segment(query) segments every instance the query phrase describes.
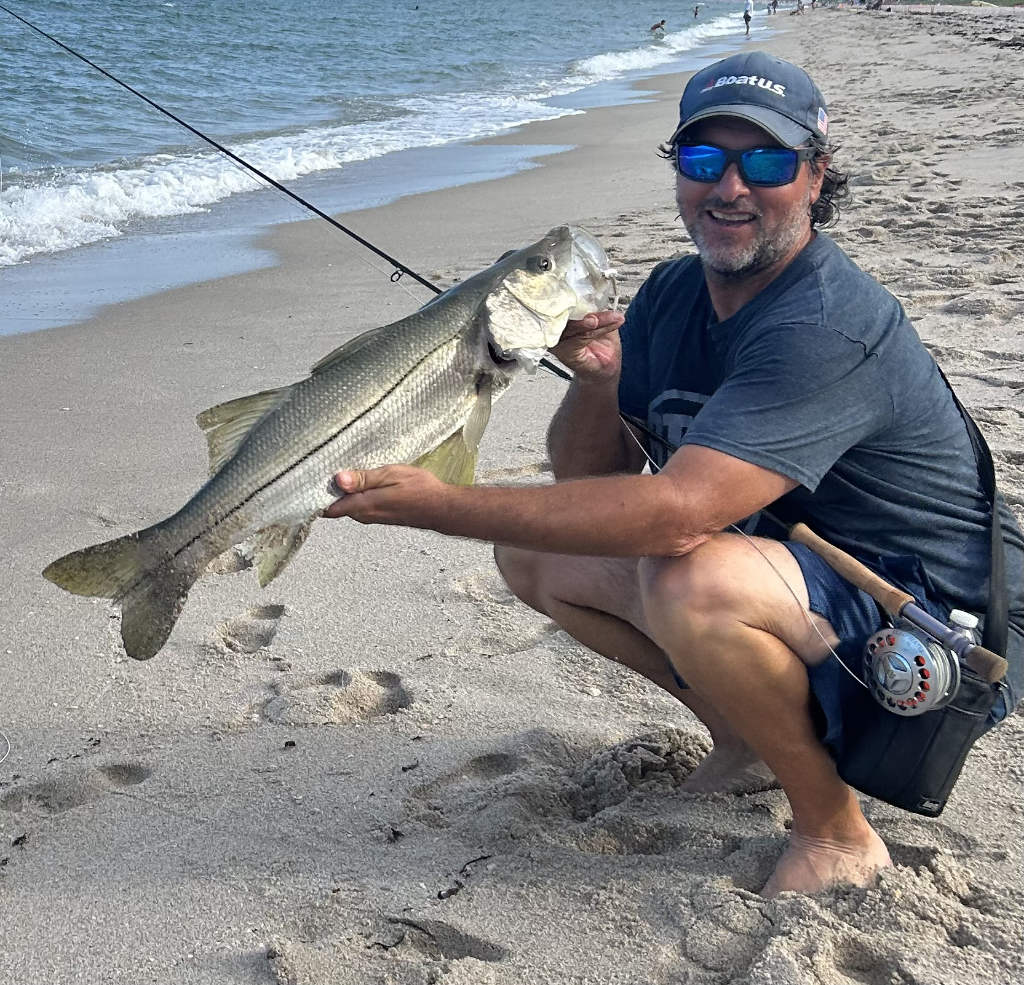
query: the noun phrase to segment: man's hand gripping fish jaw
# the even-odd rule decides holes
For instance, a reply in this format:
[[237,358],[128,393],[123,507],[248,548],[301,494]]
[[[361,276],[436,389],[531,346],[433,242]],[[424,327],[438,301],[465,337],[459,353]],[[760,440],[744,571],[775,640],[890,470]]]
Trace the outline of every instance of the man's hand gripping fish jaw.
[[515,362],[529,372],[535,371],[546,351],[560,341],[566,322],[618,304],[616,274],[600,244],[591,234],[579,227],[561,226],[555,228],[536,244],[523,250],[507,253],[497,262],[511,267],[498,290],[487,302],[488,335],[491,348],[500,359]]

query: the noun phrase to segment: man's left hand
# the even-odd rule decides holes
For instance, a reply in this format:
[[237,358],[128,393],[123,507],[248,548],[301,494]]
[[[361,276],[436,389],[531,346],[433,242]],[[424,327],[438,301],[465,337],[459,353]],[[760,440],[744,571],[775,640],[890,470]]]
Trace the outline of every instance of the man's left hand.
[[414,526],[428,526],[442,514],[444,493],[448,486],[427,470],[408,465],[393,465],[367,470],[346,470],[338,472],[334,478],[335,484],[344,495],[329,506],[322,515],[329,518],[348,517],[358,522]]

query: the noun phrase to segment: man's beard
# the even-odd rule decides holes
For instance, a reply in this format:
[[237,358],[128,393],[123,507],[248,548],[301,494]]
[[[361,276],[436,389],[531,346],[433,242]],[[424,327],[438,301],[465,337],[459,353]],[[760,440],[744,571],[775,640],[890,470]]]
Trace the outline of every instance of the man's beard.
[[[739,280],[768,268],[787,255],[806,233],[810,202],[809,196],[804,208],[793,209],[789,219],[769,231],[762,227],[756,238],[743,248],[728,247],[720,243],[712,244],[705,238],[700,223],[689,224],[683,216],[684,224],[699,252],[703,265],[722,278]],[[726,203],[703,203],[702,209],[716,208]],[[762,218],[761,213],[757,212],[758,219]]]

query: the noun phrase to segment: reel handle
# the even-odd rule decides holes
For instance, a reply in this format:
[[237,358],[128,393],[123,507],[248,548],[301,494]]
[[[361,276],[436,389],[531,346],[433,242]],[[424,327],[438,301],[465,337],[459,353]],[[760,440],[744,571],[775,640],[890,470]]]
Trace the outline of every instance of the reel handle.
[[[847,553],[824,540],[803,523],[798,523],[789,529],[790,539],[808,547],[820,556],[845,579],[864,591],[879,603],[894,618],[900,615],[908,604],[916,605],[915,599],[907,593],[891,585]],[[1007,661],[997,654],[979,645],[973,645],[962,654],[963,662],[975,673],[991,684],[1005,677],[1008,667]]]
[[893,617],[898,616],[906,604],[915,602],[913,596],[891,585],[850,555],[821,538],[803,523],[796,523],[789,531],[790,539],[811,549],[820,556],[845,579],[864,591],[880,604]]

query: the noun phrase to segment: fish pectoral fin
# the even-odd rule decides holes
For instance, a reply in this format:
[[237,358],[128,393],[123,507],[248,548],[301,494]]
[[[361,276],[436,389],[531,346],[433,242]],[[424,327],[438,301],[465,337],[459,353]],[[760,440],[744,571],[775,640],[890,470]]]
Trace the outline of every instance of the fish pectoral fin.
[[282,572],[304,543],[312,526],[313,518],[294,526],[272,525],[260,530],[254,538],[253,549],[260,586],[264,587]]
[[480,441],[489,419],[492,401],[492,389],[490,380],[485,379],[478,386],[476,402],[465,424],[434,449],[414,462],[414,464],[431,472],[443,482],[458,485],[469,485],[473,483]]
[[264,415],[280,406],[289,396],[292,387],[286,386],[242,397],[216,405],[201,412],[196,419],[198,425],[206,434],[210,462],[209,466],[211,475],[217,472],[234,454],[245,438],[255,425]]

